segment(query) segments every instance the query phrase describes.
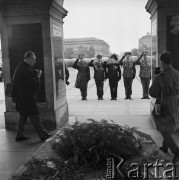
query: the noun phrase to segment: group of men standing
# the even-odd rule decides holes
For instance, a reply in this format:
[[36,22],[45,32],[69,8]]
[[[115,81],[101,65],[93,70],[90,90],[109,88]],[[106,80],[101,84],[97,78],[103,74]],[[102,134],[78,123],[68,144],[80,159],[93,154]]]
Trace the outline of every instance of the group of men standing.
[[84,60],[84,56],[83,54],[79,55],[78,59],[74,63],[73,67],[78,70],[77,78],[76,80],[75,87],[80,89],[81,91],[82,100],[87,100],[87,88],[88,82],[90,79],[90,66],[93,67],[94,71],[94,77],[97,89],[97,92],[98,100],[103,100],[103,96],[104,92],[103,89],[104,85],[104,81],[108,78],[109,79],[109,83],[111,95],[111,100],[117,100],[117,95],[118,83],[121,79],[122,74],[121,71],[121,67],[123,67],[123,76],[125,91],[125,95],[126,95],[125,99],[133,99],[131,98],[132,92],[132,82],[136,75],[136,72],[135,65],[138,64],[140,65],[140,74],[139,74],[141,81],[143,89],[143,97],[140,99],[149,99],[149,87],[151,76],[151,60],[149,56],[148,57],[148,52],[143,52],[139,57],[137,60],[133,60],[131,56],[131,52],[126,52],[123,57],[119,60],[116,54],[112,54],[107,61],[102,61],[102,56],[97,54],[96,58],[89,63]]

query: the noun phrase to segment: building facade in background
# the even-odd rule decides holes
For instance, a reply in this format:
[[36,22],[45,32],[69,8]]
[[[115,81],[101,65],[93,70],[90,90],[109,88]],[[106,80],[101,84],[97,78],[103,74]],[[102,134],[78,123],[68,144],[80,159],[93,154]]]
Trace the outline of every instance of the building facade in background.
[[104,57],[110,56],[110,46],[103,40],[95,38],[72,38],[68,39],[64,39],[64,53],[65,59],[68,59],[77,58],[79,54],[84,54],[86,58],[92,58],[97,54],[99,54],[103,56]]
[[0,48],[0,66],[2,63],[2,52]]
[[150,33],[146,33],[148,34],[144,36],[139,39],[139,49],[142,49],[143,51],[147,50],[147,51],[151,49],[151,37],[152,37]]

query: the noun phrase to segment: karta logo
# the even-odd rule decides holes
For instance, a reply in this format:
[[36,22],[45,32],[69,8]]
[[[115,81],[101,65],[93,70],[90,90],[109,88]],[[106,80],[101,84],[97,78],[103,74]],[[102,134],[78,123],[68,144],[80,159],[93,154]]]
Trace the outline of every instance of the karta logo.
[[176,175],[176,168],[174,164],[172,163],[164,163],[164,161],[162,159],[160,162],[158,158],[155,163],[145,163],[141,165],[142,164],[136,163],[131,163],[127,169],[128,169],[126,173],[123,168],[126,161],[126,159],[120,158],[116,159],[112,158],[107,158],[106,161],[107,161],[106,166],[107,166],[106,177],[108,179],[150,179],[149,174],[151,174],[152,175],[154,179],[163,179],[161,178],[170,179],[178,179],[178,177]]

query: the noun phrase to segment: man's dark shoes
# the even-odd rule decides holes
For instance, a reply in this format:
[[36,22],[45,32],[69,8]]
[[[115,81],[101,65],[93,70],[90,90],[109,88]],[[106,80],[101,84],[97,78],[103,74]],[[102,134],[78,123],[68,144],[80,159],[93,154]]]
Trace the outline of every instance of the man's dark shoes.
[[125,100],[129,99],[129,97],[126,97]]
[[143,97],[140,99],[151,99],[147,96]]
[[24,136],[20,137],[16,137],[16,140],[17,142],[30,139],[30,137]]
[[168,148],[167,148],[163,146],[161,146],[160,149],[162,151],[165,153],[168,153]]
[[172,161],[174,164],[177,163],[179,163],[179,152],[178,152],[174,154],[174,157]]
[[130,96],[128,99],[132,100],[132,98]]
[[51,134],[49,134],[47,135],[42,138],[41,137],[41,141],[45,141],[51,136],[53,135]]

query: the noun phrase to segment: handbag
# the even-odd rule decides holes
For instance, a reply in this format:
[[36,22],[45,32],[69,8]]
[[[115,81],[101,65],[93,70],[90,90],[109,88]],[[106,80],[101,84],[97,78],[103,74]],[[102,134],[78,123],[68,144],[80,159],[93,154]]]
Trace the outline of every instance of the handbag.
[[156,116],[160,116],[161,114],[161,108],[160,99],[158,98],[155,103],[154,108],[155,114]]
[[15,93],[13,92],[15,91],[14,88],[14,84],[13,83],[9,83],[6,85],[5,94],[7,97],[12,97],[13,98]]
[[161,130],[161,120],[162,122],[161,118],[162,114],[161,108],[161,104],[163,97],[163,89],[162,74],[161,77],[161,87],[162,85],[161,90],[160,97],[159,97],[156,99],[154,107],[152,111],[152,115],[154,119],[156,126],[157,130],[161,131],[159,130]]
[[155,116],[160,116],[161,114],[161,102],[163,98],[163,87],[162,74],[161,75],[161,91],[160,95],[161,93],[160,97],[157,98],[154,106]]
[[6,87],[5,91],[5,95],[8,97],[15,98],[15,85],[14,78],[16,73],[16,69],[12,79],[12,82],[7,84]]

